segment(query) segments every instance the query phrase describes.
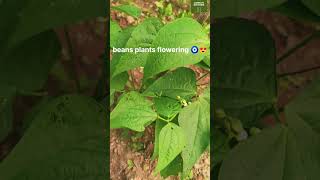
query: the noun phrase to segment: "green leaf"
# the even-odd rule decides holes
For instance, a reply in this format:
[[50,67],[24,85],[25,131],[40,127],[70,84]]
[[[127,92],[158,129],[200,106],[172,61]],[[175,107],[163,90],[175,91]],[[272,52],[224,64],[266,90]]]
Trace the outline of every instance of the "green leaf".
[[122,29],[121,28],[116,22],[112,21],[110,21],[110,46],[111,48],[115,46],[119,37],[121,34]]
[[[314,132],[308,130],[303,127],[294,127],[298,129],[290,129],[282,126],[278,126],[274,128],[265,130],[248,140],[234,148],[223,162],[220,172],[219,180],[236,180],[240,179],[259,180],[275,179],[288,180],[317,179],[319,174],[320,166],[319,154],[320,146],[319,136],[315,136]],[[303,125],[303,121],[296,119],[296,125]]]
[[51,69],[54,65],[60,54],[60,44],[55,33],[52,31],[47,31],[35,36],[20,44],[14,48],[4,52],[0,56],[0,86],[9,86],[18,89],[22,91],[32,91],[41,89],[46,81],[49,73]]
[[316,0],[301,0],[301,2],[302,2],[310,9],[315,13],[320,16],[320,1]]
[[155,108],[158,114],[164,117],[169,118],[177,114],[181,109],[181,105],[179,101],[178,100],[166,97],[157,97],[153,99],[155,104]]
[[147,57],[148,57],[149,53],[143,53],[139,52],[135,53],[135,49],[140,47],[144,48],[148,48],[152,46],[151,45],[156,36],[156,35],[161,27],[163,26],[161,21],[159,19],[155,18],[148,18],[142,23],[135,28],[133,30],[130,37],[124,45],[126,46],[118,46],[119,48],[132,48],[134,52],[129,52],[123,53],[117,52],[117,54],[121,54],[121,57],[115,59],[114,57],[112,61],[111,62],[110,70],[111,74],[111,78],[118,74],[125,71],[136,68],[137,67],[142,67],[145,65]]
[[197,63],[201,61],[209,52],[203,53],[191,54],[191,46],[205,47],[209,47],[210,42],[208,36],[205,32],[204,28],[195,20],[191,18],[180,18],[170,23],[161,28],[158,34],[153,42],[152,47],[156,48],[160,47],[165,48],[188,48],[189,53],[178,52],[174,53],[173,52],[169,53],[168,52],[164,53],[158,52],[149,54],[144,70],[145,79],[150,78],[155,75],[161,72],[174,68]]
[[2,142],[8,135],[11,132],[13,124],[13,105],[14,95],[14,91],[7,88],[3,88],[1,89],[0,90],[0,142]]
[[182,128],[177,125],[173,123],[169,123],[164,127],[163,127],[160,133],[159,138],[159,157],[157,166],[155,171],[158,172],[162,170],[170,164],[180,153],[185,146],[186,140],[186,138],[182,129]]
[[252,0],[246,0],[245,2],[241,0],[215,0],[214,2],[213,0],[212,8],[213,16],[217,18],[231,16],[238,16],[244,13],[252,12],[257,10],[266,9],[280,4],[286,1],[284,0],[266,0],[262,1]]
[[167,167],[160,171],[160,175],[164,178],[166,178],[170,176],[177,176],[181,171],[182,173],[183,167],[183,161],[181,156],[179,154]]
[[160,132],[162,129],[167,123],[161,120],[157,120],[156,122],[155,129],[155,134],[154,149],[153,153],[152,158],[153,159],[157,158],[159,154],[159,136]]
[[111,7],[111,9],[126,13],[127,14],[136,18],[137,18],[141,15],[141,11],[138,7],[131,5],[118,5],[120,6],[115,6]]
[[179,115],[179,124],[183,130],[184,136],[188,137],[185,149],[184,148],[182,152],[183,164],[183,177],[188,176],[193,166],[198,160],[204,151],[206,150],[210,143],[210,104],[203,98],[199,98],[199,99],[183,109]]
[[90,98],[77,95],[66,95],[68,96],[59,97],[44,105],[35,117],[32,124],[19,142],[6,159],[1,162],[0,166],[1,180],[11,180],[32,179],[36,180],[45,179],[49,180],[66,179],[105,179],[107,176],[107,163],[106,159],[107,151],[105,147],[106,136],[105,132],[107,112],[97,102]]
[[259,180],[270,179],[293,180],[309,179],[314,180],[318,179],[320,168],[320,125],[319,120],[320,112],[317,110],[320,105],[320,81],[318,77],[316,81],[306,88],[304,92],[292,101],[285,109],[286,127],[279,125],[270,129],[264,130],[238,146],[232,150],[229,156],[225,160],[222,166],[219,180],[227,180],[250,179]]
[[183,98],[191,97],[195,95],[196,95],[196,79],[195,74],[191,69],[182,67],[170,72],[169,72],[165,75],[161,77],[158,79],[144,91],[144,94],[150,96],[157,96],[157,95],[170,97],[176,99],[178,95],[179,96]]
[[152,103],[140,94],[138,92],[132,91],[131,92],[124,94],[117,105],[111,113],[110,118],[110,127],[113,128],[128,128],[132,130],[141,132],[144,131],[146,125],[150,124],[153,121],[157,118],[157,113],[155,113],[151,107]]
[[237,18],[225,18],[217,21],[213,30],[215,37],[213,40],[215,45],[215,56],[216,60],[213,65],[214,69],[213,83],[213,94],[216,101],[216,108],[224,109],[227,114],[231,116],[239,119],[244,123],[245,127],[255,123],[265,111],[271,108],[275,102],[277,96],[276,89],[276,72],[275,49],[273,40],[269,32],[261,25],[253,21]]
[[308,8],[299,0],[292,0],[285,2],[282,4],[271,9],[273,11],[281,13],[289,17],[297,19],[302,21],[315,22],[320,22],[320,17]]
[[107,16],[107,11],[108,3],[103,0],[92,1],[84,0],[80,0],[76,1],[72,0],[26,0],[22,2],[19,0],[5,0],[0,6],[0,23],[1,21],[0,30],[1,36],[5,36],[8,47],[12,47],[14,45],[42,32],[67,24],[76,22],[101,16]]

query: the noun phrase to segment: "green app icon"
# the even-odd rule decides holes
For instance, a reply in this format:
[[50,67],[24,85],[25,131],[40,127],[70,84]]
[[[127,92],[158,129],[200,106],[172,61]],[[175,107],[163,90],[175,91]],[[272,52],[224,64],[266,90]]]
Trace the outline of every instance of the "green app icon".
[[191,0],[191,12],[194,13],[201,13],[206,12],[208,11],[208,7],[207,7],[208,5],[207,0]]

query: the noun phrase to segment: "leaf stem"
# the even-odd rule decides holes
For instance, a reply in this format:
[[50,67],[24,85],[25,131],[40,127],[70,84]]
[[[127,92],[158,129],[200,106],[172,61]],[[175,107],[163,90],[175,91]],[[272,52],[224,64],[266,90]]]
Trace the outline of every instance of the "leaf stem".
[[282,78],[283,77],[295,75],[307,72],[312,71],[319,69],[320,69],[320,65],[313,67],[300,70],[286,73],[279,74],[278,77],[278,78]]
[[75,82],[77,91],[80,92],[81,86],[80,87],[80,82],[78,77],[76,68],[77,68],[76,58],[73,51],[73,48],[70,36],[68,31],[68,27],[66,25],[64,28],[64,32],[67,43],[69,54],[71,57],[73,67],[72,70],[72,75]]
[[318,36],[320,31],[315,31],[315,32],[308,36],[300,42],[297,44],[292,48],[288,50],[288,51],[278,58],[277,63],[278,64],[280,63],[291,55],[299,49],[303,47],[308,43],[314,38]]

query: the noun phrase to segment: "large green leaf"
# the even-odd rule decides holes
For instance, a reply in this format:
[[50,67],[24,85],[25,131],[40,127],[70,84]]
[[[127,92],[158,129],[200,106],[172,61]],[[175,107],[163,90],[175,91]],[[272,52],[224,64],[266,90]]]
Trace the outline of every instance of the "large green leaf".
[[204,28],[195,20],[191,18],[180,18],[168,24],[161,29],[153,42],[152,46],[155,48],[161,47],[164,48],[189,48],[189,53],[178,52],[174,53],[164,53],[158,52],[149,54],[144,70],[144,74],[145,78],[150,78],[155,75],[166,70],[174,68],[197,63],[201,61],[209,52],[203,53],[191,54],[191,47],[193,46],[204,47],[208,48],[210,43],[208,36],[205,32]]
[[121,57],[112,59],[110,68],[111,76],[112,77],[122,72],[138,67],[143,67],[145,64],[149,53],[144,52],[144,53],[140,52],[135,53],[135,48],[147,48],[151,47],[151,45],[156,36],[156,35],[161,27],[163,26],[161,21],[159,19],[155,18],[148,18],[142,23],[135,28],[133,30],[130,37],[127,41],[126,44],[122,44],[125,46],[116,46],[119,48],[132,48],[134,52],[128,52],[124,53],[118,52],[113,54],[117,54],[121,53]]
[[257,120],[266,109],[271,108],[276,98],[276,74],[275,49],[273,39],[267,30],[261,25],[255,22],[238,18],[225,18],[217,21],[213,30],[215,37],[213,40],[215,45],[215,60],[213,65],[214,69],[213,90],[217,108],[224,109],[228,114],[241,120],[247,126]]
[[170,97],[176,99],[178,95],[179,96],[184,98],[189,97],[196,95],[196,79],[195,74],[191,69],[182,67],[170,72],[158,79],[151,85],[145,90],[144,94],[150,96],[165,96]]
[[305,5],[315,13],[320,16],[320,1],[316,0],[301,0]]
[[216,0],[214,2],[213,0],[212,8],[213,16],[216,17],[239,16],[243,13],[246,13],[251,12],[257,10],[266,9],[280,4],[286,0],[257,0]]
[[126,13],[127,14],[136,18],[137,18],[141,15],[141,11],[138,7],[131,5],[118,5],[120,6],[116,6],[110,7],[114,10],[115,10]]
[[306,179],[315,180],[319,179],[320,163],[320,112],[317,110],[320,105],[320,87],[318,79],[311,85],[300,95],[286,107],[285,112],[286,122],[287,126],[279,125],[273,128],[265,130],[242,144],[233,149],[222,165],[219,180],[236,180],[240,179],[255,180],[265,180],[269,179],[282,180],[297,180]]
[[4,0],[0,5],[0,21],[2,25],[0,25],[0,30],[1,36],[5,36],[6,41],[10,47],[31,37],[44,31],[63,25],[75,22],[100,16],[106,16],[108,3],[103,0],[89,1],[91,0],[80,0],[76,1],[72,0],[26,0],[22,2],[18,0]]
[[167,166],[180,154],[182,150],[185,146],[186,141],[186,137],[181,127],[173,123],[169,123],[164,127],[163,127],[160,133],[159,138],[159,154],[158,163],[155,171],[158,172],[162,170]]
[[273,11],[281,13],[285,15],[299,20],[313,22],[320,22],[320,16],[319,16],[313,12],[308,8],[299,0],[289,0],[291,1],[287,1],[282,4],[271,9]]
[[197,162],[200,157],[210,144],[210,104],[203,98],[199,98],[199,99],[183,109],[179,115],[179,124],[183,130],[185,136],[188,137],[187,140],[186,146],[182,152],[183,164],[183,177],[188,176],[190,171],[195,163]]
[[71,179],[88,180],[102,180],[107,178],[107,162],[106,157],[108,152],[105,147],[106,137],[105,131],[107,115],[103,107],[90,98],[77,95],[69,95],[54,99],[47,104],[43,106],[41,111],[35,116],[32,124],[19,142],[6,159],[0,165],[1,180],[20,180],[24,179],[43,180]]
[[46,81],[49,73],[58,58],[60,54],[60,44],[55,33],[52,31],[47,31],[33,37],[13,48],[0,54],[0,87],[7,86],[18,89],[22,91],[32,91],[36,90],[41,89],[43,85]]
[[128,128],[133,130],[142,132],[145,128],[145,126],[149,124],[157,118],[157,113],[155,113],[151,107],[152,103],[140,94],[138,92],[132,91],[131,92],[124,94],[121,98],[117,105],[111,113],[110,116],[110,127],[113,128]]

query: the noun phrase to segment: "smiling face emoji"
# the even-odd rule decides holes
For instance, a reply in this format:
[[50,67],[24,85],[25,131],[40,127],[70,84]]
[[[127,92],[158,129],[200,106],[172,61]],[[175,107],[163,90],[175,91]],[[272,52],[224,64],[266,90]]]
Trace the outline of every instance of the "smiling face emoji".
[[205,47],[201,47],[200,50],[201,53],[205,53],[206,52],[206,48]]

